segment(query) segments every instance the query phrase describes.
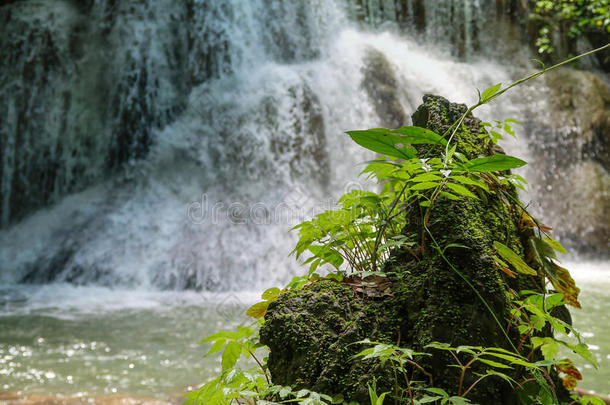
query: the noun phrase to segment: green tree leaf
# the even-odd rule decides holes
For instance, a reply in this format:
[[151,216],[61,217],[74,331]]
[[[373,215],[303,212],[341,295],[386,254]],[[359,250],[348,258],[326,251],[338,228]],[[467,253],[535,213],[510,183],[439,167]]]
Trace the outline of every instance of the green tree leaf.
[[465,187],[459,184],[451,183],[447,183],[446,186],[456,193],[458,194],[466,197],[478,199],[479,198]]
[[276,287],[272,287],[263,292],[262,296],[262,300],[263,299],[267,301],[272,301],[276,299],[279,295],[280,293],[280,289]]
[[460,198],[450,193],[442,191],[441,194],[443,196],[450,200],[455,200],[453,201],[460,200]]
[[256,319],[258,319],[262,318],[266,314],[270,301],[262,301],[264,302],[260,302],[253,305],[246,311],[246,315],[252,317]]
[[420,127],[412,126],[406,126],[394,130],[391,132],[403,135],[402,139],[406,142],[410,144],[435,144],[443,146],[447,146],[447,141],[443,137],[436,133],[428,129]]
[[385,155],[407,160],[416,156],[416,149],[411,147],[405,136],[393,133],[391,130],[380,128],[366,130],[350,131],[347,132],[354,141],[361,146],[372,151]]
[[507,261],[514,266],[517,271],[523,274],[533,275],[537,275],[537,272],[525,263],[521,257],[520,257],[508,247],[495,240],[494,245],[501,257]]
[[526,162],[515,157],[501,154],[498,154],[487,157],[483,157],[472,160],[465,165],[466,169],[472,172],[486,172],[503,171],[524,166]]
[[451,179],[459,182],[464,184],[477,186],[485,190],[485,191],[489,191],[489,188],[485,182],[477,180],[472,179],[465,176],[459,175],[455,175],[457,176],[451,176]]
[[225,339],[218,339],[220,340],[216,340],[210,349],[205,355],[204,357],[210,356],[211,355],[222,350],[225,345],[226,341]]
[[565,254],[567,254],[567,252],[563,246],[556,240],[549,237],[544,237],[544,241],[548,244],[555,250],[560,253]]
[[241,352],[241,346],[238,342],[234,341],[230,341],[224,351],[222,357],[221,366],[222,364],[222,371],[225,371],[235,366],[236,363],[240,356]]
[[419,175],[418,175],[409,180],[413,181],[411,182],[430,182],[434,181],[437,182],[443,179],[436,174],[434,173],[424,173]]
[[428,189],[435,188],[438,186],[438,183],[434,182],[421,182],[423,183],[418,183],[411,187],[409,188],[412,190],[416,190],[414,191],[420,190],[424,190]]
[[486,89],[481,95],[481,101],[486,101],[497,93],[500,89],[503,83],[499,83]]

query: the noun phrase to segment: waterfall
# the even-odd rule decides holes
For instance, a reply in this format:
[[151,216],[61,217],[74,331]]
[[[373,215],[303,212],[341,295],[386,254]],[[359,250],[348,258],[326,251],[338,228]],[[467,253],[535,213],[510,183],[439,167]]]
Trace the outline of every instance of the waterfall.
[[[6,57],[0,63],[0,261],[0,283],[38,283],[61,282],[147,288],[224,290],[262,287],[282,282],[301,270],[288,255],[296,238],[287,229],[315,212],[332,206],[333,199],[349,189],[368,186],[356,178],[361,166],[357,165],[371,156],[351,143],[343,131],[378,126],[406,125],[424,93],[440,94],[456,102],[475,103],[476,88],[483,89],[498,82],[509,83],[526,72],[529,55],[521,41],[522,30],[496,1],[302,0],[147,0],[138,2],[45,0],[29,0],[0,6],[0,48]],[[527,159],[541,154],[537,136],[563,130],[553,125],[552,91],[544,80],[510,93],[496,105],[483,107],[476,114],[487,120],[513,118],[524,121],[520,142],[506,140],[505,149]],[[526,176],[536,181],[532,200],[539,200],[538,213],[553,223],[559,208],[550,214],[545,208],[548,181],[537,175],[540,165]],[[568,231],[574,240],[608,227]],[[487,27],[491,18],[495,25],[492,35]],[[533,147],[526,149],[528,132]],[[599,197],[604,205],[608,195]]]

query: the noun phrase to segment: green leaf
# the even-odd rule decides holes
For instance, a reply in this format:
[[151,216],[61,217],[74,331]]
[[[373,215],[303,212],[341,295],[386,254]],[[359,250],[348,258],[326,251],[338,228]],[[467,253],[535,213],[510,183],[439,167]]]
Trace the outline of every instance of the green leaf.
[[500,255],[504,259],[514,266],[517,271],[523,274],[533,275],[537,275],[537,272],[525,263],[521,257],[520,257],[508,247],[495,240],[494,245]]
[[349,136],[358,144],[363,147],[372,151],[385,155],[407,160],[416,156],[416,152],[415,148],[408,146],[409,142],[401,135],[393,133],[387,129],[379,128],[374,129],[355,131],[348,131]]
[[420,127],[414,126],[407,126],[397,129],[393,130],[392,132],[403,135],[403,138],[406,143],[413,144],[435,144],[445,146],[447,145],[447,141],[443,137],[436,133],[428,129]]
[[536,348],[540,348],[545,360],[553,360],[557,356],[559,349],[559,343],[554,338],[550,337],[543,337],[545,338],[537,337],[532,337],[531,339],[532,345]]
[[503,83],[499,83],[486,89],[481,95],[481,101],[486,101],[497,93],[500,89]]
[[546,360],[551,360],[555,359],[558,353],[559,349],[559,345],[555,342],[551,343],[549,343],[544,345],[541,347],[541,351],[543,355]]
[[454,405],[470,405],[471,403],[472,402],[468,399],[463,397],[457,396],[451,396],[449,399],[450,403]]
[[423,190],[435,188],[438,186],[438,183],[434,182],[424,182],[416,184],[413,186],[409,188],[412,190]]
[[280,289],[276,287],[272,287],[263,292],[262,297],[263,300],[270,301],[274,300],[279,296],[280,290]]
[[443,196],[450,200],[455,200],[453,201],[460,200],[460,198],[450,193],[442,191],[441,194]]
[[221,366],[222,364],[222,371],[225,371],[235,366],[236,363],[240,356],[241,352],[241,346],[238,342],[234,341],[230,341],[224,351],[222,357]]
[[314,245],[309,247],[309,249],[316,257],[320,257],[323,261],[323,263],[329,263],[338,269],[342,264],[344,260],[342,256],[337,252],[331,248],[324,246],[318,246]]
[[283,399],[289,394],[292,392],[292,388],[288,386],[285,386],[280,389],[279,394],[280,398]]
[[206,342],[210,342],[215,341],[222,338],[227,339],[238,339],[242,337],[241,333],[236,332],[222,331],[213,334],[203,339],[200,343]]
[[254,318],[257,319],[264,317],[267,311],[270,301],[262,301],[264,302],[260,302],[253,305],[246,311],[246,315]]
[[481,188],[485,190],[485,191],[489,191],[489,188],[485,182],[472,179],[465,176],[457,175],[455,176],[451,176],[451,179],[458,182],[469,185],[473,185]]
[[503,373],[493,370],[486,370],[486,374],[489,375],[497,376],[503,379],[508,382],[512,387],[516,382],[514,379],[507,375]]
[[431,388],[424,388],[424,390],[432,393],[435,394],[439,395],[443,397],[447,397],[449,396],[447,392],[444,390],[440,388],[437,388],[433,387]]
[[599,397],[594,396],[590,395],[586,395],[586,396],[581,397],[580,402],[581,404],[594,405],[606,405],[607,403]]
[[443,248],[443,252],[450,248],[461,248],[470,249],[470,247],[462,244],[456,243],[450,243]]
[[556,255],[553,247],[544,240],[536,237],[532,237],[538,257],[543,257],[556,259]]
[[388,393],[389,392],[384,392],[378,397],[375,403],[375,405],[383,405],[385,398]]
[[567,254],[567,252],[563,246],[556,240],[549,237],[544,237],[544,241],[548,244],[555,250],[560,253],[565,254]]
[[210,349],[205,355],[204,357],[210,356],[211,355],[222,350],[225,345],[226,341],[225,339],[219,339],[217,340],[216,340]]
[[560,340],[556,340],[560,343],[564,345],[586,360],[597,369],[600,367],[594,355],[589,350],[587,345],[583,343],[575,344],[569,344]]
[[446,186],[456,193],[458,194],[466,197],[478,199],[479,198],[465,187],[459,184],[451,183],[447,183]]
[[416,403],[423,404],[434,402],[443,397],[437,396],[431,396],[425,395],[425,396],[418,400],[417,401]]
[[414,182],[433,182],[433,181],[437,182],[443,179],[434,173],[423,173],[412,178],[411,181]]
[[512,368],[512,367],[505,364],[487,359],[483,358],[478,358],[477,361],[479,361],[485,364],[492,366],[492,367],[508,369]]
[[515,157],[501,154],[497,154],[492,156],[477,158],[465,164],[466,169],[472,172],[487,172],[502,171],[520,167],[525,165],[526,162]]
[[338,394],[332,397],[332,404],[343,404],[345,400],[343,394]]

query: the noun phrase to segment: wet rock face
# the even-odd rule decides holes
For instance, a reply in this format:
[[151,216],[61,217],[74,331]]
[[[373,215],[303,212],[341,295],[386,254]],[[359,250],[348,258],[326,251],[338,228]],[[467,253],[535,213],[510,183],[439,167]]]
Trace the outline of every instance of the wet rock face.
[[457,57],[466,59],[483,54],[490,56],[501,56],[505,57],[506,53],[515,54],[526,41],[526,23],[529,12],[524,0],[439,0],[435,1],[413,0],[346,0],[350,7],[351,18],[359,21],[368,26],[378,27],[390,24],[395,25],[402,31],[412,34],[423,34],[429,42],[447,48]]
[[[268,53],[277,61],[290,63],[299,62],[306,60],[310,60],[319,56],[320,51],[318,42],[320,38],[316,36],[312,29],[316,24],[315,18],[306,0],[281,0],[277,1],[269,2],[269,8],[265,17],[266,34],[264,36],[265,47]],[[286,30],[287,25],[291,27],[290,31]],[[286,19],[290,21],[290,24],[285,24]]]
[[[440,247],[453,243],[462,244],[470,248],[450,248],[445,251],[446,261],[433,249],[431,239],[422,233],[419,210],[406,211],[407,223],[402,233],[415,244],[424,242],[425,254],[417,259],[405,251],[396,251],[382,268],[392,283],[392,296],[381,299],[355,295],[348,286],[332,281],[317,282],[302,290],[283,293],[269,308],[261,332],[261,341],[270,347],[269,368],[274,383],[312,389],[331,394],[341,393],[351,400],[367,402],[367,383],[377,377],[378,392],[392,391],[393,377],[388,369],[373,360],[358,360],[351,357],[363,348],[353,343],[365,338],[422,351],[430,342],[444,342],[453,345],[495,346],[510,349],[509,343],[486,306],[455,270],[459,270],[485,300],[505,329],[510,315],[506,289],[538,289],[531,280],[519,277],[509,283],[493,265],[493,242],[499,239],[521,255],[524,249],[516,222],[516,208],[495,195],[490,195],[486,201],[470,199],[455,201],[439,199],[430,215],[429,228]],[[465,106],[451,103],[440,97],[427,95],[413,117],[413,122],[442,132],[454,117],[465,111]],[[417,362],[433,375],[434,385],[456,394],[460,373],[448,366],[455,361],[444,352],[430,351],[431,356],[415,358]],[[519,401],[510,387],[503,382],[491,379],[473,390],[469,396],[473,403],[515,404]],[[473,155],[488,155],[488,147],[477,138],[480,130],[477,119],[471,116],[466,121],[467,131],[459,133],[455,139],[461,153]],[[514,345],[519,343],[519,332],[513,327],[507,330]],[[413,369],[413,379],[427,381],[427,376]],[[469,387],[477,377],[473,374],[466,377],[464,384]],[[421,246],[415,245],[415,251],[422,251]],[[507,190],[516,197],[515,190]]]
[[[185,65],[186,36],[179,23],[185,12],[183,5],[164,9],[165,25],[158,24],[161,5],[144,14],[147,4],[128,5],[111,1],[83,2],[54,0],[46,2],[14,2],[0,6],[0,48],[4,57],[0,65],[0,114],[4,118],[0,122],[0,226],[9,225],[37,208],[56,202],[64,195],[100,181],[105,176],[133,160],[147,155],[154,138],[154,131],[171,120],[182,107],[188,91],[187,76],[176,67]],[[156,39],[161,50],[149,46]]]
[[610,142],[610,91],[604,81],[594,73],[569,69],[562,69],[545,74],[549,91],[548,125],[530,132],[530,147],[535,157],[529,162],[530,172],[536,177],[532,184],[535,195],[556,194],[559,198],[541,198],[539,210],[543,218],[560,218],[558,235],[568,237],[576,247],[583,251],[598,254],[608,254],[610,243],[610,219],[607,214],[610,203],[610,159],[608,146]]
[[382,127],[393,128],[398,128],[407,124],[407,118],[400,100],[399,93],[400,87],[394,73],[392,66],[385,56],[379,51],[373,48],[368,48],[365,55],[365,65],[362,70],[364,76],[361,84],[375,108],[375,110],[380,118]]

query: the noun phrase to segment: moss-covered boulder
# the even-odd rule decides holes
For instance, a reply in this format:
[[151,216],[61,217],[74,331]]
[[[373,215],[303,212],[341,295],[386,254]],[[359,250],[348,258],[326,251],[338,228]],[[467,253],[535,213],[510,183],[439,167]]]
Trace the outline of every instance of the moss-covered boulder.
[[[268,365],[274,383],[311,389],[330,394],[343,394],[346,399],[368,403],[367,385],[376,377],[378,392],[393,391],[394,378],[387,367],[382,367],[378,361],[352,358],[364,347],[354,343],[366,338],[431,353],[415,359],[431,376],[413,367],[412,379],[426,381],[431,377],[435,386],[457,395],[460,376],[459,370],[449,366],[456,362],[448,352],[424,348],[428,343],[441,342],[454,346],[465,345],[498,347],[509,349],[519,344],[520,338],[515,326],[509,326],[510,302],[507,293],[512,289],[539,289],[537,281],[531,278],[510,279],[495,266],[493,241],[498,241],[520,254],[524,254],[523,235],[519,226],[520,208],[510,201],[518,199],[515,190],[507,189],[503,192],[476,199],[438,200],[432,210],[427,224],[430,234],[424,232],[419,207],[407,211],[403,234],[416,244],[409,253],[405,250],[395,251],[384,265],[384,271],[392,284],[392,294],[384,297],[367,296],[354,291],[349,285],[329,280],[313,283],[302,290],[286,292],[270,305],[260,332],[261,342],[270,347]],[[441,135],[466,109],[466,105],[452,104],[442,97],[424,96],[424,102],[413,115],[413,124],[432,129]],[[490,377],[470,391],[468,398],[479,404],[520,404],[512,387],[500,378]],[[493,153],[490,146],[479,138],[480,122],[470,114],[464,122],[464,129],[456,134],[458,150],[470,158]],[[464,390],[478,378],[474,373],[467,373],[463,383]],[[447,247],[442,256],[434,246]],[[474,367],[473,372],[485,372],[486,368]]]

